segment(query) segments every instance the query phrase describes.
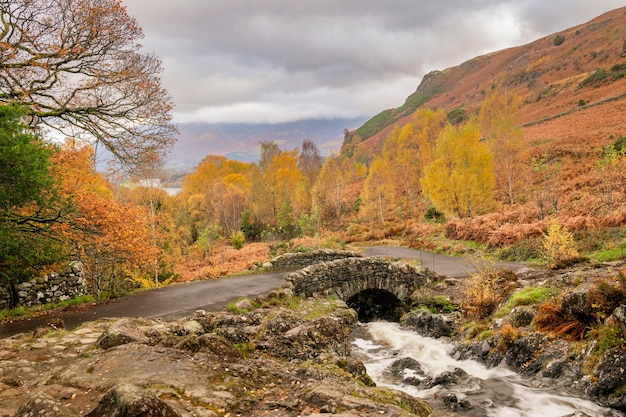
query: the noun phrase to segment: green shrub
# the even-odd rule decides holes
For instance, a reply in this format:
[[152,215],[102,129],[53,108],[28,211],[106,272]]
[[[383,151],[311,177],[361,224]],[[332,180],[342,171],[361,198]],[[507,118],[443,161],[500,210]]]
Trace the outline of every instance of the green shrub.
[[463,122],[468,119],[466,111],[464,108],[460,107],[453,110],[447,115],[448,121],[453,124],[459,124]]
[[621,63],[623,64],[616,64],[611,67],[611,72],[614,79],[618,79],[621,78],[626,77],[626,62]]
[[417,299],[414,305],[421,309],[428,311],[434,314],[443,313],[451,313],[457,310],[457,308],[447,297],[440,295],[435,296],[426,296],[422,298]]
[[245,243],[245,237],[243,232],[242,231],[238,231],[234,233],[233,233],[230,238],[230,243],[232,247],[238,250],[242,249]]
[[504,247],[496,251],[496,256],[500,259],[508,261],[526,261],[539,259],[541,256],[541,250],[542,248],[541,239],[535,238],[530,238],[521,240],[509,246]]
[[583,87],[597,85],[601,83],[606,80],[609,76],[609,72],[603,68],[598,69],[582,81],[579,85],[579,87]]
[[556,36],[553,41],[554,46],[558,46],[564,43],[565,39],[566,39],[564,35],[560,34]]
[[612,146],[616,152],[626,152],[626,136],[622,136],[616,140]]
[[445,221],[445,217],[444,214],[439,211],[433,206],[430,206],[426,211],[424,215],[424,219],[427,221],[438,223]]

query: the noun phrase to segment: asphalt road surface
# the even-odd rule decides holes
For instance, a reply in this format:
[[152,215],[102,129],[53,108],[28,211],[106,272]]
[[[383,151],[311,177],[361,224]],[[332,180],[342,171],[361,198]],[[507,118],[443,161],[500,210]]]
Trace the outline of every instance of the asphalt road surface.
[[[67,329],[72,329],[86,322],[107,317],[130,317],[161,318],[165,320],[174,320],[190,314],[197,310],[214,311],[221,310],[230,302],[244,296],[253,297],[278,288],[284,283],[285,272],[253,274],[227,278],[212,279],[174,285],[142,292],[104,304],[97,304],[82,311],[68,312],[58,312],[42,317],[17,321],[0,325],[0,339],[19,333],[33,331],[38,327],[46,325],[53,317],[62,319]],[[364,256],[413,259],[418,260],[425,266],[439,274],[454,277],[467,276],[476,269],[471,258],[451,257],[395,246],[376,246],[367,248],[363,253]],[[516,263],[498,263],[498,267],[510,269],[520,268],[524,264]]]
[[222,309],[230,302],[244,296],[253,297],[278,288],[284,283],[285,272],[275,272],[216,279],[211,279],[178,284],[138,293],[103,304],[97,304],[83,311],[67,312],[59,312],[47,316],[17,321],[0,325],[0,338],[8,337],[18,333],[32,331],[41,326],[45,325],[54,318],[62,319],[67,329],[73,329],[86,322],[107,317],[129,317],[162,318],[166,320],[173,320],[190,314],[197,310],[216,311]]
[[[469,257],[456,257],[438,254],[407,248],[395,246],[374,246],[366,249],[363,253],[364,256],[373,256],[394,258],[413,259],[420,261],[421,265],[435,272],[440,275],[451,277],[466,277],[476,271],[477,259]],[[495,266],[500,269],[516,270],[523,267],[526,264],[513,262],[497,262]]]

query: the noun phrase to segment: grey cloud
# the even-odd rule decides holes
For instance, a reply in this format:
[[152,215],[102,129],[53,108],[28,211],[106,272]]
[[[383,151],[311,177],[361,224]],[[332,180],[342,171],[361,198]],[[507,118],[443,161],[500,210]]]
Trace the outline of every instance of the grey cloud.
[[[310,117],[335,109],[335,105],[315,100],[331,99],[352,107],[338,110],[351,116],[371,115],[387,107],[400,105],[406,96],[414,90],[425,72],[458,64],[476,55],[516,45],[588,20],[605,11],[621,6],[620,1],[608,0],[524,0],[455,0],[433,1],[398,0],[193,0],[124,0],[130,14],[135,16],[146,34],[145,47],[159,55],[164,63],[164,83],[174,97],[178,114],[201,114],[203,118],[220,117],[230,109],[247,108],[249,112],[241,112],[241,118],[249,117],[252,110],[265,106],[280,109],[287,118],[291,107],[295,118],[310,108]],[[408,90],[382,94],[381,86],[387,84],[389,89],[404,88],[410,78],[414,85]],[[339,99],[357,92],[358,99]]]

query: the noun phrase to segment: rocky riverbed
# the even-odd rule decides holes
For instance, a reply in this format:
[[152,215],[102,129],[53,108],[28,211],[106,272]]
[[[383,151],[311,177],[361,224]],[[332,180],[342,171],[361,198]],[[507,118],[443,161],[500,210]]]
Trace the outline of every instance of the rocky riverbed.
[[[552,270],[524,268],[502,280],[492,291],[502,290],[502,302],[482,317],[468,317],[458,312],[446,314],[434,314],[424,309],[416,309],[402,318],[400,325],[421,335],[436,338],[443,337],[455,346],[450,355],[457,360],[474,359],[490,367],[505,366],[523,376],[533,387],[553,389],[573,395],[590,399],[601,405],[626,413],[626,264],[622,261],[606,264],[588,264],[561,270]],[[462,289],[468,282],[444,280],[435,284],[429,296],[422,296],[422,303],[446,293],[445,300],[460,305],[464,304]],[[532,299],[533,291],[549,295],[542,299]]]
[[295,299],[287,292],[278,291],[254,300],[243,300],[231,311],[208,313],[201,311],[174,323],[141,319],[103,319],[89,323],[70,332],[45,327],[31,334],[21,334],[0,341],[0,416],[7,416],[145,416],[187,417],[242,416],[315,416],[321,413],[331,413],[344,416],[428,416],[432,410],[425,402],[399,392],[375,387],[362,364],[350,356],[349,334],[357,322],[356,313],[340,301]]

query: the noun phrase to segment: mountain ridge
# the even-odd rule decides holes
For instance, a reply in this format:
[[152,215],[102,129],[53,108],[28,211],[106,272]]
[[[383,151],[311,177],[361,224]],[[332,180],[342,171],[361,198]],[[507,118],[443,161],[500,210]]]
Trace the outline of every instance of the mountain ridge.
[[180,137],[167,158],[167,165],[171,167],[185,167],[192,168],[206,156],[212,154],[225,156],[231,159],[247,162],[252,162],[258,160],[260,153],[260,142],[269,140],[278,142],[283,149],[293,149],[300,146],[303,139],[310,139],[318,146],[323,155],[327,155],[340,149],[344,136],[343,129],[351,129],[366,121],[366,117],[359,118],[309,119],[290,122],[273,124],[269,123],[222,123],[214,124],[198,122],[179,124]]
[[[470,116],[477,112],[489,89],[501,85],[523,98],[524,103],[519,116],[523,128],[537,126],[575,112],[588,112],[590,119],[602,115],[601,104],[613,103],[621,105],[624,98],[619,95],[626,90],[626,6],[603,14],[587,22],[546,36],[526,44],[481,55],[449,68],[433,71],[425,75],[415,91],[409,95],[403,105],[397,108],[384,110],[351,133],[351,144],[355,146],[366,146],[372,154],[380,151],[382,144],[395,126],[407,124],[417,108],[444,108],[452,121],[455,113]],[[610,127],[613,135],[624,129],[624,122],[618,123],[612,120]],[[615,71],[620,76],[612,76]],[[617,71],[611,70],[619,65]]]

